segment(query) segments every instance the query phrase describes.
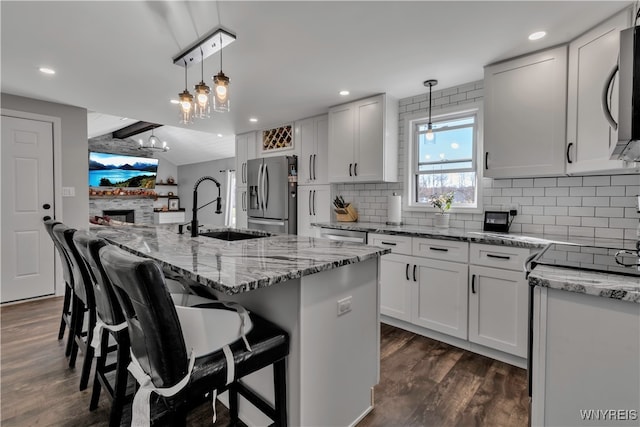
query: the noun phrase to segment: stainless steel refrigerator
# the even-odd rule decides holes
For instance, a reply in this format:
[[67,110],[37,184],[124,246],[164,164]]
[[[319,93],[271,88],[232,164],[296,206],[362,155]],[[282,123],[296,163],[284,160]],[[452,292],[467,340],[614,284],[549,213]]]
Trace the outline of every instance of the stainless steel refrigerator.
[[280,233],[297,234],[297,156],[278,156],[249,160],[247,164],[248,206],[248,228]]

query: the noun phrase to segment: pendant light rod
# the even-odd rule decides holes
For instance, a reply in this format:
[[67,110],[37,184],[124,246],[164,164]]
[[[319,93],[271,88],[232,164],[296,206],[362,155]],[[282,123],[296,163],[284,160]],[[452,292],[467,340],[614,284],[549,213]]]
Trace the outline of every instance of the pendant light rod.
[[217,27],[199,39],[191,45],[173,57],[173,64],[188,67],[198,63],[227,46],[236,40],[236,35],[229,31],[221,27]]
[[428,86],[429,88],[429,124],[431,124],[431,120],[432,100],[432,87],[438,84],[438,80],[432,79],[430,79],[423,82],[424,86]]

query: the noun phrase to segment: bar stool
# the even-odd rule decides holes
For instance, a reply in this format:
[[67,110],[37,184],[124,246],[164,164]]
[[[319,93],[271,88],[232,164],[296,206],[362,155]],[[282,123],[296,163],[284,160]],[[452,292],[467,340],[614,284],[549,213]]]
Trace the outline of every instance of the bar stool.
[[[127,369],[130,359],[130,347],[128,330],[125,318],[112,286],[105,274],[98,255],[99,250],[108,244],[105,240],[92,236],[87,231],[77,230],[73,237],[74,244],[86,265],[94,291],[96,307],[96,326],[91,344],[96,354],[96,362],[91,399],[89,409],[92,411],[97,409],[101,391],[103,387],[112,401],[109,423],[110,427],[120,426],[124,406],[130,400],[127,396],[127,386],[129,375]],[[115,353],[116,363],[107,364],[107,356]],[[116,345],[108,346],[111,339]],[[114,371],[113,380],[109,379]]]
[[[129,368],[140,385],[134,400],[132,414],[144,416],[132,420],[132,425],[145,425],[162,421],[172,425],[184,425],[187,411],[204,401],[206,394],[212,392],[214,401],[217,393],[229,390],[230,413],[233,424],[238,421],[237,393],[239,393],[271,419],[279,426],[287,426],[286,399],[286,357],[289,352],[289,338],[287,333],[272,323],[234,304],[220,301],[193,307],[176,307],[165,286],[162,270],[153,260],[138,257],[111,245],[100,249],[99,256],[105,271],[115,290],[125,315],[130,335],[132,362]],[[239,381],[242,377],[273,364],[274,377],[275,407]],[[229,327],[219,327],[223,323]]]
[[68,260],[63,248],[61,248],[61,244],[53,233],[53,227],[56,225],[61,223],[52,219],[48,219],[43,221],[46,230],[50,236],[56,248],[61,261],[63,276],[65,284],[65,291],[64,295],[63,306],[58,334],[58,340],[61,340],[64,336],[64,332],[67,326],[70,332],[69,332],[65,351],[65,355],[69,356],[71,352],[71,346],[73,339],[73,334],[71,330],[72,323],[71,320],[71,304],[73,296],[73,277],[71,273],[71,268]]
[[[72,324],[73,336],[69,367],[73,368],[75,365],[78,349],[82,350],[84,357],[80,380],[80,391],[87,389],[94,353],[93,348],[90,344],[92,340],[96,321],[95,298],[91,278],[86,266],[73,242],[73,235],[77,231],[62,224],[58,224],[53,227],[53,232],[67,256],[73,273],[74,283],[74,294],[72,306]],[[85,326],[85,312],[87,316],[87,322]]]

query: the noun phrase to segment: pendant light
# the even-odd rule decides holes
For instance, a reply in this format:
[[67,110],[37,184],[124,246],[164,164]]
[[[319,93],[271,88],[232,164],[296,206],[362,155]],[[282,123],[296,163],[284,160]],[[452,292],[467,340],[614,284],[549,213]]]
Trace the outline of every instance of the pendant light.
[[220,35],[220,72],[213,77],[215,86],[214,89],[214,111],[219,112],[229,112],[229,83],[230,79],[223,73],[222,68],[222,52],[223,48],[222,43],[222,35]]
[[143,150],[143,149],[148,150],[152,150],[165,152],[169,150],[169,146],[168,146],[166,141],[161,142],[159,138],[154,135],[154,131],[152,128],[150,137],[148,139],[146,145],[142,139],[139,139],[139,145],[138,149]]
[[195,85],[195,103],[194,114],[196,118],[204,119],[210,117],[210,88],[205,84],[204,79],[204,53],[200,48],[202,57],[201,64],[201,82]]
[[429,86],[429,110],[428,129],[426,133],[426,138],[429,142],[434,140],[434,136],[432,128],[431,114],[432,106],[432,87],[438,84],[438,81],[434,79],[430,79],[423,82],[424,86]]
[[193,96],[189,92],[187,88],[187,63],[185,59],[184,63],[185,73],[185,90],[179,94],[180,122],[182,124],[193,124],[194,107]]

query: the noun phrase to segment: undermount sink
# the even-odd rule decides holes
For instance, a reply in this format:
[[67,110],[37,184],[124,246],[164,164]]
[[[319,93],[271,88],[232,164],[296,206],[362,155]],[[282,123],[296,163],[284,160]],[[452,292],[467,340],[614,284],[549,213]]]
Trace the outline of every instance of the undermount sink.
[[228,241],[236,241],[241,240],[261,238],[268,237],[268,234],[252,234],[233,231],[216,231],[212,232],[206,232],[199,234],[202,236]]

